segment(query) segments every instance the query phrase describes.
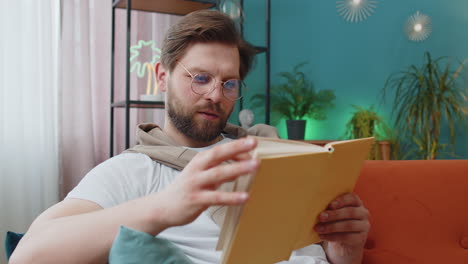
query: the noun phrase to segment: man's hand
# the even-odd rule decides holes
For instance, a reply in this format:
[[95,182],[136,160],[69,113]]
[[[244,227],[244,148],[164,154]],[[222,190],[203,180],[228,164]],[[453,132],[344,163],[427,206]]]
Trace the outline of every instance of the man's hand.
[[364,245],[366,241],[368,233],[370,229],[369,213],[358,196],[352,193],[348,193],[340,196],[330,203],[327,209],[319,215],[319,223],[314,227],[324,242],[323,247],[330,262],[334,264],[342,264],[361,263]]
[[[217,146],[212,149],[197,154],[184,169],[174,182],[161,192],[155,194],[157,197],[157,211],[160,216],[155,216],[167,227],[187,224],[193,221],[205,210],[210,206],[215,205],[238,205],[246,202],[248,198],[248,194],[243,192],[225,192],[216,190],[220,185],[226,182],[235,180],[240,176],[248,174],[257,170],[259,166],[259,161],[251,158],[248,152],[254,149],[257,143],[254,138],[247,138],[238,140]],[[236,160],[237,162],[226,164],[220,164],[229,160]]]

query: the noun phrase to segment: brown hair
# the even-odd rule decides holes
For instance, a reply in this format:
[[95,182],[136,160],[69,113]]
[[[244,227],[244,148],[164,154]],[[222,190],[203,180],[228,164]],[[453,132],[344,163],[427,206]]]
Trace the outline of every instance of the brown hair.
[[240,66],[239,73],[242,80],[245,77],[250,69],[255,51],[251,45],[244,41],[237,29],[233,20],[223,13],[213,10],[199,10],[191,13],[182,18],[179,22],[173,25],[168,31],[163,42],[160,61],[170,72],[174,69],[177,61],[183,56],[190,45],[200,42],[217,42],[225,44],[234,45],[238,47],[240,59]]

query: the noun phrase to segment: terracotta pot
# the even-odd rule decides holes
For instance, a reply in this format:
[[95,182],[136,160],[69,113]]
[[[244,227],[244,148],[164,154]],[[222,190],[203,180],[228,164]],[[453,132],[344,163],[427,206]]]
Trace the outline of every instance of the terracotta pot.
[[391,143],[388,141],[378,141],[379,150],[380,152],[380,156],[382,160],[390,160],[391,158]]

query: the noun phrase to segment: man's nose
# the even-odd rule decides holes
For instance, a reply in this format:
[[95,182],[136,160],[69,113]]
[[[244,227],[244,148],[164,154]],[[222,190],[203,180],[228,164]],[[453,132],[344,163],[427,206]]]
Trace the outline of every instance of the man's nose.
[[220,102],[223,98],[224,97],[223,92],[223,87],[221,82],[217,81],[214,85],[214,88],[208,93],[207,93],[204,95],[205,99],[213,101],[215,103],[216,103]]

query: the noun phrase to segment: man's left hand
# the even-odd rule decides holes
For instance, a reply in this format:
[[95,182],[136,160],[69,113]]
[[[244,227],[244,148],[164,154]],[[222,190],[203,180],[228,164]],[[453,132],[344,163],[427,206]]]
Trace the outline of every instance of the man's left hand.
[[329,261],[334,264],[342,264],[361,263],[364,246],[370,229],[369,212],[364,206],[360,198],[355,193],[348,193],[338,197],[330,203],[327,209],[319,215],[319,222],[315,227],[315,231],[317,231],[323,241],[322,245],[327,255]]

